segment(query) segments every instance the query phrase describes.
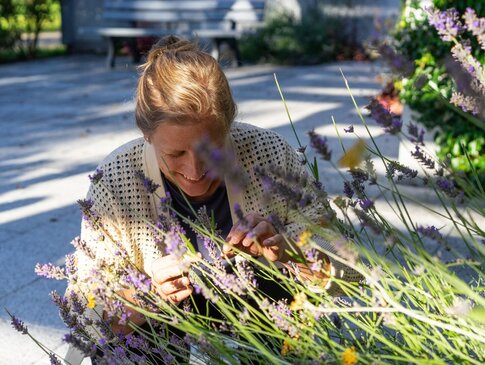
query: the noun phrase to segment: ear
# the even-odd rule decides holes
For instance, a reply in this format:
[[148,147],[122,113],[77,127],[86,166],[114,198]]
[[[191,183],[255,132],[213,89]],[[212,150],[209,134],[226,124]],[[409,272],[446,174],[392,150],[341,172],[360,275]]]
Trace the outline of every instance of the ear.
[[144,138],[146,142],[150,144],[151,142],[150,143],[150,139],[149,135],[145,134],[144,133]]

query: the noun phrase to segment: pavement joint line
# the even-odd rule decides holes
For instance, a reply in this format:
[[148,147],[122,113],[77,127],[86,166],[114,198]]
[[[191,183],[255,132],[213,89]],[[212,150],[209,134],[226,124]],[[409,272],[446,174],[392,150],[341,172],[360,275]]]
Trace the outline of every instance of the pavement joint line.
[[20,291],[33,284],[34,284],[40,280],[44,280],[45,278],[38,277],[27,283],[25,283],[19,286],[15,289],[9,292],[8,292],[2,296],[0,296],[0,301],[6,298],[7,298],[13,294],[15,294]]

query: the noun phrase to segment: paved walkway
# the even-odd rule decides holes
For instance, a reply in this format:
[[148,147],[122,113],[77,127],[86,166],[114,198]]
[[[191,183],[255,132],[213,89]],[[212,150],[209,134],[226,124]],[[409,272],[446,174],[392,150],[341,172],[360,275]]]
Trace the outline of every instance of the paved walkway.
[[[32,334],[51,349],[63,354],[66,350],[61,341],[65,328],[48,296],[51,290],[64,291],[64,284],[36,277],[33,268],[37,262],[61,263],[65,254],[73,250],[69,240],[78,235],[80,217],[75,201],[85,196],[88,186],[88,175],[102,158],[119,145],[140,135],[134,126],[132,101],[137,75],[134,67],[121,61],[115,70],[104,69],[104,57],[78,56],[0,66],[0,124],[2,137],[0,141],[0,268],[0,364],[46,364],[49,360],[32,341],[11,329],[5,307],[25,321]],[[378,69],[370,63],[344,62],[320,66],[283,68],[263,66],[228,69],[227,73],[239,106],[239,120],[275,130],[296,144],[273,78],[275,72],[286,95],[289,108],[301,137],[306,141],[306,131],[316,127],[317,132],[327,135],[334,151],[341,151],[330,119],[333,114],[347,146],[352,143],[342,129],[353,123],[357,126],[359,122],[340,75],[340,67],[347,77],[359,104],[363,106],[380,88],[375,79]],[[371,127],[388,156],[397,157],[399,148],[396,140],[381,134],[380,129]],[[341,186],[335,172],[322,165],[324,182],[330,192],[341,191]],[[361,135],[365,134],[361,127],[355,127]]]

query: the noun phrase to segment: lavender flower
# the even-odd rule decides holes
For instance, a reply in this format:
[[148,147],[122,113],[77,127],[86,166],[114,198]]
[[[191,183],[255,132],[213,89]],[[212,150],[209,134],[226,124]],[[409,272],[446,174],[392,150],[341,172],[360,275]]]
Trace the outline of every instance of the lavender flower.
[[50,364],[53,365],[62,365],[61,361],[59,359],[55,354],[51,353],[49,355]]
[[28,330],[23,321],[12,315],[11,316],[11,324],[17,331],[22,333],[23,334],[28,334]]
[[146,177],[143,171],[139,170],[135,172],[135,176],[143,182],[144,189],[149,193],[152,194],[161,186],[153,182],[150,178]]
[[353,133],[354,131],[354,127],[355,126],[351,125],[347,128],[344,128],[344,131],[347,133]]
[[358,209],[354,209],[355,214],[356,214],[360,221],[362,226],[370,228],[375,234],[381,234],[383,230],[381,226],[378,222],[365,212],[362,210]]
[[352,184],[350,182],[346,181],[344,183],[344,189],[343,191],[346,196],[350,199],[352,198],[354,194],[354,190],[352,188]]
[[468,7],[462,17],[466,25],[468,31],[472,32],[472,33],[477,39],[483,50],[485,50],[485,18],[478,18],[474,9]]
[[89,219],[92,215],[93,214],[92,210],[91,210],[94,204],[94,202],[90,199],[81,199],[77,201],[77,202],[80,207],[81,211],[83,215],[83,219]]
[[37,275],[45,277],[51,279],[59,280],[63,280],[67,278],[66,274],[64,269],[58,266],[56,266],[50,263],[44,264],[37,263],[35,267],[35,271]]
[[69,334],[64,335],[63,340],[66,343],[71,344],[85,355],[89,357],[94,356],[96,353],[96,348],[97,350],[96,344],[90,341],[85,341],[84,336],[83,339],[71,333]]
[[387,166],[386,177],[390,179],[394,178],[397,172],[397,178],[399,181],[406,177],[412,179],[416,177],[417,177],[418,173],[417,171],[403,165],[396,161],[390,161]]
[[268,316],[277,327],[288,333],[291,337],[295,337],[298,333],[298,328],[290,322],[291,316],[291,311],[287,303],[286,299],[282,299],[275,303],[270,303],[266,298],[261,302],[260,307],[262,310],[267,312]]
[[96,185],[97,184],[100,182],[104,174],[103,170],[97,168],[92,175],[88,175],[88,177],[92,183]]
[[88,247],[86,241],[80,239],[80,237],[75,237],[71,242],[71,243],[75,248],[78,251],[80,251],[84,253],[89,258],[94,260],[96,256],[95,255],[93,251]]
[[411,122],[408,125],[408,133],[409,133],[411,137],[410,139],[412,143],[415,143],[423,146],[424,144],[424,136],[425,132],[423,128],[419,129],[417,125]]
[[290,176],[284,179],[278,176],[273,176],[270,171],[266,170],[262,167],[256,166],[254,169],[255,172],[262,181],[264,193],[268,195],[272,195],[275,194],[285,199],[290,209],[295,209],[304,208],[314,200],[313,196],[305,192],[305,186],[295,185],[295,181],[288,181],[287,178],[292,179]]
[[221,149],[213,145],[210,140],[206,138],[196,145],[196,150],[199,156],[208,168],[207,174],[212,177],[224,179],[229,182],[235,187],[241,191],[243,191],[247,185],[248,181],[248,177],[240,167],[236,160],[236,156],[230,151]]
[[327,137],[322,137],[318,135],[313,130],[308,132],[308,134],[310,138],[310,144],[313,149],[321,156],[323,160],[325,160],[329,161],[331,158],[331,150],[329,149]]
[[428,15],[428,20],[431,25],[436,29],[439,35],[443,41],[452,41],[452,39],[457,37],[464,29],[463,25],[460,20],[458,11],[454,8],[447,9],[446,11],[440,11],[436,9],[429,8],[427,9]]
[[137,290],[145,294],[149,293],[151,289],[151,279],[143,273],[142,273],[137,269],[129,265],[125,270],[124,274],[121,278],[126,284],[131,285]]
[[170,231],[166,232],[164,239],[165,247],[165,253],[168,255],[172,254],[181,259],[187,250],[187,247],[180,236],[182,234],[178,227],[172,227]]
[[439,178],[436,182],[436,186],[448,196],[448,197],[453,198],[459,197],[461,192],[456,188],[455,184],[452,180],[445,178]]
[[435,226],[429,226],[423,227],[425,226],[418,225],[416,228],[416,232],[420,233],[424,236],[432,239],[438,242],[443,242],[444,240],[443,236]]
[[454,104],[456,106],[460,107],[463,111],[473,113],[471,114],[477,115],[480,113],[482,106],[477,98],[471,96],[467,96],[454,90],[450,99],[450,103]]
[[374,206],[374,204],[371,200],[367,199],[363,199],[359,201],[359,203],[360,207],[365,211],[367,211]]
[[134,349],[147,350],[149,349],[149,345],[147,341],[143,336],[139,336],[134,334],[129,334],[125,336],[125,340],[126,346],[130,347]]
[[70,309],[69,300],[55,291],[50,292],[51,299],[56,305],[59,309],[59,313],[63,321],[67,326],[69,328],[75,331],[80,329],[81,325],[77,314],[72,312]]
[[394,48],[387,44],[382,44],[378,46],[378,51],[382,58],[391,66],[393,70],[404,76],[408,76],[412,74],[414,70],[414,63],[410,60],[402,55],[397,53]]
[[366,107],[370,112],[373,119],[380,125],[384,128],[385,132],[392,134],[396,134],[400,132],[402,127],[402,122],[399,117],[395,115],[385,108],[375,99],[373,99],[370,104]]
[[429,157],[423,152],[417,144],[415,147],[415,151],[411,152],[411,155],[423,165],[429,169],[433,170],[435,167],[435,163],[433,159]]

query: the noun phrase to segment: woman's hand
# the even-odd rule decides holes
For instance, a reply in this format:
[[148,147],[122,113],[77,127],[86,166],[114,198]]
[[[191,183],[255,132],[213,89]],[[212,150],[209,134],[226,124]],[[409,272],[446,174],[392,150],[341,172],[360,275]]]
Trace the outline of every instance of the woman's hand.
[[173,255],[167,255],[155,260],[152,265],[152,284],[155,291],[160,295],[162,299],[176,305],[178,304],[192,294],[193,288],[190,284],[189,278],[181,271],[179,258]]
[[288,262],[289,257],[285,250],[290,249],[288,244],[284,238],[268,220],[255,213],[251,213],[244,217],[244,221],[239,221],[233,226],[226,239],[226,244],[223,248],[223,252],[229,256],[236,255],[232,249],[234,247],[253,256],[263,256],[270,261]]

